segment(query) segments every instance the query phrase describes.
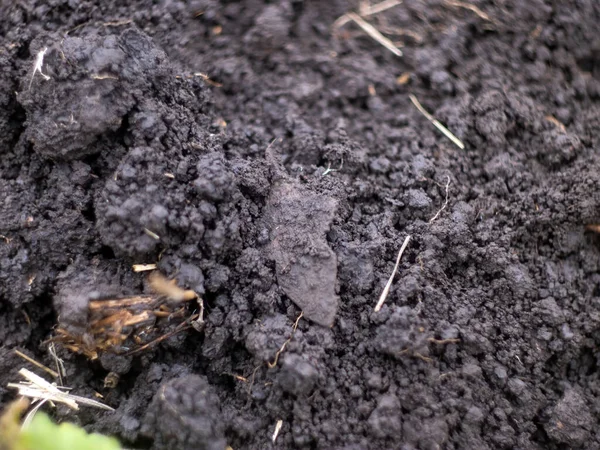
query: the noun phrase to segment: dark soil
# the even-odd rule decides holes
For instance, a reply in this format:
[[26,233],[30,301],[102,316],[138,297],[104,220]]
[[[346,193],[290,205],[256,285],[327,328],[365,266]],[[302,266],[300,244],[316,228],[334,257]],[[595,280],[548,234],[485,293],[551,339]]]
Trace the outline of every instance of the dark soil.
[[[6,386],[26,364],[11,351],[18,348],[54,368],[45,343],[57,327],[85,323],[85,305],[90,296],[147,293],[146,274],[132,272],[131,264],[157,262],[161,272],[203,296],[207,314],[204,331],[188,329],[129,359],[107,353],[94,362],[61,348],[67,383],[77,395],[102,396],[116,411],[54,409],[54,417],[119,437],[126,448],[179,449],[347,449],[552,449],[600,448],[600,237],[585,226],[600,223],[600,4],[595,0],[473,0],[485,15],[444,0],[408,0],[368,20],[402,46],[404,57],[396,57],[351,23],[332,33],[334,20],[359,5],[341,0],[223,1],[1,0],[0,9],[0,406],[16,396]],[[434,128],[409,101],[411,92],[466,145],[463,151]],[[383,309],[373,312],[406,235],[412,236]],[[121,374],[116,388],[103,387],[109,370]],[[41,73],[32,73],[37,55],[46,48]],[[449,179],[448,205],[433,222],[429,221],[444,204]],[[278,419],[283,425],[274,445],[271,440]]]

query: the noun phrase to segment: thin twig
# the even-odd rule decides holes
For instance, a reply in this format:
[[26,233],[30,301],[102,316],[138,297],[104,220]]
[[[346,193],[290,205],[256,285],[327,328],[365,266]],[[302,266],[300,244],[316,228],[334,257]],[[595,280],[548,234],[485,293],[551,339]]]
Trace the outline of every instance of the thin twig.
[[444,209],[447,207],[449,194],[448,195],[450,181],[450,177],[448,175],[447,178],[447,182],[445,186],[445,199],[444,203],[434,216],[430,219],[429,224],[430,224],[436,220]]
[[59,378],[59,373],[58,373],[30,357],[16,349],[14,349],[14,353],[18,356],[29,362],[39,368],[43,370],[55,378]]
[[443,125],[428,112],[424,108],[414,95],[409,94],[409,98],[418,110],[437,128],[457,146],[461,149],[465,148],[464,144],[453,134]]
[[395,265],[391,275],[388,281],[385,286],[383,291],[375,307],[374,311],[377,312],[381,309],[389,293],[394,277],[397,273],[401,257],[409,242],[411,237],[409,234],[405,239],[399,251]]
[[346,15],[352,20],[368,34],[372,38],[397,56],[402,56],[403,54],[401,50],[389,39],[383,35],[372,25],[355,13],[350,12]]

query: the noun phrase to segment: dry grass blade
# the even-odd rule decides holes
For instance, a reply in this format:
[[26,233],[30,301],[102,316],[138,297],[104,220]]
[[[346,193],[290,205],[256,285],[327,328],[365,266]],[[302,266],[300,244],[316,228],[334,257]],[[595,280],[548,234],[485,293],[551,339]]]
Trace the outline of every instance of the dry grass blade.
[[360,12],[362,17],[380,13],[395,6],[402,4],[402,0],[385,0],[381,2],[374,5],[370,5],[365,8],[362,8]]
[[115,410],[109,406],[94,400],[70,394],[62,391],[56,386],[50,383],[27,369],[21,368],[18,373],[28,381],[17,383],[8,383],[8,387],[17,389],[21,396],[41,401],[51,401],[55,403],[61,403],[75,410],[79,410],[79,404],[111,411]]
[[399,251],[395,265],[391,275],[375,307],[374,311],[377,312],[381,309],[388,295],[394,278],[398,270],[399,265],[402,255],[408,244],[410,240],[411,236],[409,235],[405,238],[404,242]]
[[445,4],[449,6],[454,7],[466,9],[471,11],[475,14],[482,19],[493,23],[494,22],[491,17],[476,6],[468,3],[456,0],[445,0]]
[[428,112],[424,108],[415,96],[409,93],[409,98],[417,109],[439,130],[447,137],[457,146],[461,149],[465,148],[464,144],[452,133],[443,125]]
[[147,228],[144,228],[144,232],[150,237],[155,240],[160,240],[160,236]]
[[105,27],[116,27],[120,26],[127,25],[133,22],[133,20],[131,19],[124,19],[126,20],[114,21],[106,22],[102,24]]
[[393,27],[388,25],[379,25],[378,28],[381,32],[387,35],[398,36],[407,36],[415,40],[415,42],[419,43],[423,42],[424,38],[418,33],[411,30],[401,28],[397,27]]
[[43,370],[55,378],[59,378],[59,373],[58,373],[44,365],[36,361],[32,358],[26,355],[18,350],[14,349],[14,353],[18,356],[34,365],[39,368]]
[[377,29],[355,13],[350,12],[346,15],[365,31],[368,35],[390,51],[399,57],[403,55],[402,51],[389,39],[380,33]]
[[66,377],[66,370],[64,366],[64,361],[57,355],[55,346],[54,342],[51,342],[48,347],[48,351],[54,360],[58,375],[59,386],[64,386],[64,382],[63,378]]
[[22,426],[23,429],[29,426],[35,415],[38,411],[48,400],[44,399],[36,403],[34,407],[28,412],[23,421]]
[[[402,0],[386,0],[374,5],[369,5],[365,7],[360,7],[359,12],[360,16],[364,18],[368,16],[377,14],[387,10],[402,3]],[[339,28],[353,20],[347,15],[349,14],[344,14],[335,21],[333,25],[334,28]]]

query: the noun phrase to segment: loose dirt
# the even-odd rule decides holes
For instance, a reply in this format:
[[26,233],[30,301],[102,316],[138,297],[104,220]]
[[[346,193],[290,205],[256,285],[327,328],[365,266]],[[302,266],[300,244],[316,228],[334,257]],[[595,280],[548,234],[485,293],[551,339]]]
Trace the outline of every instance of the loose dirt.
[[[147,274],[132,272],[131,265],[156,263],[160,271],[203,297],[206,309],[204,330],[190,328],[133,357],[106,355],[94,361],[59,348],[73,394],[103,398],[116,412],[54,410],[54,417],[117,436],[126,448],[177,449],[437,449],[543,449],[600,447],[600,236],[585,226],[600,224],[600,5],[597,1],[483,0],[470,4],[445,0],[409,0],[366,19],[403,50],[399,58],[352,23],[332,28],[339,16],[359,9],[358,2],[304,0],[192,1],[6,0],[0,2],[0,407],[15,397],[6,386],[26,363],[11,351],[16,348],[55,368],[45,344],[58,324],[85,325],[85,298],[148,293]],[[466,146],[463,151],[435,128],[410,102],[411,93]],[[382,310],[373,312],[407,234],[412,237]],[[109,371],[120,374],[114,389],[103,385]],[[272,437],[279,419],[283,425],[273,444]],[[41,72],[33,69],[42,54]]]

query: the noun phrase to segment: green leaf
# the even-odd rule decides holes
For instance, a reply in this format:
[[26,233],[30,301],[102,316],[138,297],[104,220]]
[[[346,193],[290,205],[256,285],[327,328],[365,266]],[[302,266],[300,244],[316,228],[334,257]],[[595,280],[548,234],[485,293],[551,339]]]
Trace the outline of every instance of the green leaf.
[[48,416],[42,413],[37,413],[33,419],[30,425],[23,430],[20,434],[17,448],[25,450],[121,450],[119,442],[115,439],[94,433],[89,434],[83,429],[71,423],[65,423],[58,425],[52,422]]

